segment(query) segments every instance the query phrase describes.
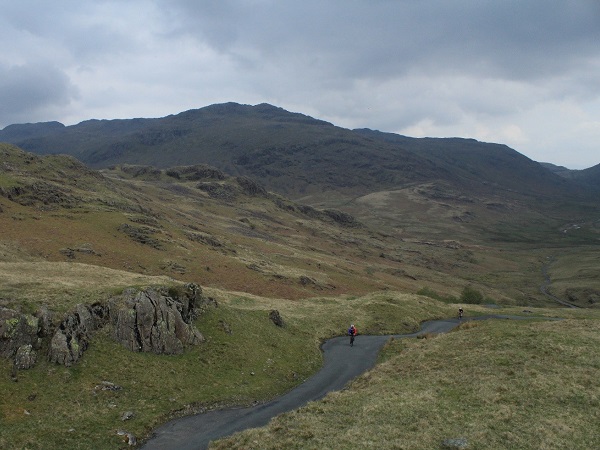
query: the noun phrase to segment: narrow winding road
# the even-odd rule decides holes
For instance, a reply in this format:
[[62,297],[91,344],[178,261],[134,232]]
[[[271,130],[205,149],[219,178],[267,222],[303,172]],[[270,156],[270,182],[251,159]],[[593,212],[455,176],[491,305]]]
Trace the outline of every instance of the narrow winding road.
[[[146,450],[192,450],[206,449],[211,441],[227,436],[242,430],[266,425],[272,417],[297,408],[307,403],[324,397],[328,392],[340,390],[351,380],[374,366],[380,349],[392,335],[381,336],[358,335],[354,346],[350,347],[348,337],[339,337],[328,340],[322,347],[324,354],[324,364],[321,370],[309,379],[288,393],[269,402],[252,407],[244,408],[217,410],[173,420],[157,428],[151,437],[142,448]],[[458,326],[462,322],[457,319],[426,321],[418,332],[402,335],[393,335],[396,338],[408,338],[430,333],[445,333]],[[489,315],[462,319],[462,321],[492,319],[532,319],[529,317],[498,315]]]

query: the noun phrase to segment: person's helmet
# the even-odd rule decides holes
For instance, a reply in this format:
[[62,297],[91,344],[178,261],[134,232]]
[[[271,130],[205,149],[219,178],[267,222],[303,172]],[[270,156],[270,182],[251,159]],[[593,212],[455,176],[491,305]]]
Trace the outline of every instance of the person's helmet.
[[349,327],[353,328],[354,326],[354,324],[350,324],[352,325]]

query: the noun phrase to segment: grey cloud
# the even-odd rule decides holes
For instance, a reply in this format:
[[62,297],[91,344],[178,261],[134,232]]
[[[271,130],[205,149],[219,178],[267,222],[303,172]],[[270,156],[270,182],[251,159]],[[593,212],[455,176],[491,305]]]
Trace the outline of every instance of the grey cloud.
[[554,0],[504,1],[489,0],[448,2],[430,1],[327,1],[307,0],[302,2],[246,1],[195,2],[188,0],[161,2],[179,17],[180,32],[198,36],[221,51],[247,55],[250,48],[258,58],[266,57],[296,59],[301,64],[308,61],[307,55],[323,55],[336,70],[344,70],[351,77],[389,77],[415,70],[477,73],[481,75],[518,79],[539,78],[558,71],[568,71],[573,62],[584,62],[598,52],[596,43],[600,41],[600,3],[594,0],[575,0],[568,2]]
[[22,121],[51,120],[43,115],[46,110],[65,106],[77,96],[77,90],[70,82],[68,77],[61,70],[46,64],[35,63],[16,66],[0,66],[0,126],[4,126]]
[[121,53],[140,51],[144,44],[134,32],[140,30],[135,21],[143,21],[150,9],[145,2],[116,3],[111,1],[99,0],[92,2],[84,2],[73,0],[66,0],[59,2],[48,2],[44,0],[28,0],[17,2],[0,2],[9,4],[2,6],[2,14],[0,18],[0,24],[4,30],[5,38],[16,37],[29,44],[24,49],[23,57],[31,59],[39,57],[39,47],[44,47],[46,58],[76,59],[80,64]]

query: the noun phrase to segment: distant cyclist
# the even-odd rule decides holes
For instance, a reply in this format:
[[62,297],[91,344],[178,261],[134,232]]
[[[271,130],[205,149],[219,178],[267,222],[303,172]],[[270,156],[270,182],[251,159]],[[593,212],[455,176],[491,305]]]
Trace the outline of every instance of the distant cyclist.
[[461,308],[463,307],[459,308],[458,313],[458,318],[461,319],[463,318],[463,308]]
[[350,345],[353,346],[355,337],[357,334],[357,330],[354,324],[351,324],[350,328],[348,330],[348,334],[350,337]]

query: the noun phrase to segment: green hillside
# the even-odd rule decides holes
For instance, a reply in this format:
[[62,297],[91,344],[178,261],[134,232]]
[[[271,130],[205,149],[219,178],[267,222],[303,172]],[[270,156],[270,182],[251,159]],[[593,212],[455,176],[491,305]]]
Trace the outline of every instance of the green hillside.
[[[436,448],[447,438],[463,437],[476,448],[537,448],[538,441],[548,448],[594,448],[599,442],[594,434],[598,364],[596,348],[600,294],[600,205],[597,192],[556,174],[507,147],[463,139],[414,139],[366,130],[353,131],[267,105],[248,106],[225,103],[164,118],[85,122],[68,128],[56,123],[7,126],[0,134],[0,139],[14,141],[31,152],[0,143],[0,314],[9,310],[30,318],[51,310],[50,330],[81,305],[103,305],[128,290],[160,285],[174,292],[186,283],[197,283],[214,304],[193,320],[206,340],[173,356],[130,351],[114,340],[113,323],[95,332],[81,361],[67,367],[48,361],[49,341],[44,337],[35,368],[15,371],[11,358],[0,358],[0,404],[0,448],[129,448],[118,431],[126,430],[143,442],[166,419],[212,408],[261,402],[292,389],[321,365],[320,344],[355,322],[363,334],[403,333],[415,330],[422,320],[452,317],[461,305],[470,317],[491,312],[564,318],[561,322],[531,321],[466,324],[448,335],[386,345],[380,364],[345,390],[274,420],[270,425],[215,444],[216,448],[282,447],[329,448],[341,443],[382,448]],[[0,349],[15,334],[15,319],[0,321]],[[268,317],[272,309],[281,313],[286,326],[277,328]]]

